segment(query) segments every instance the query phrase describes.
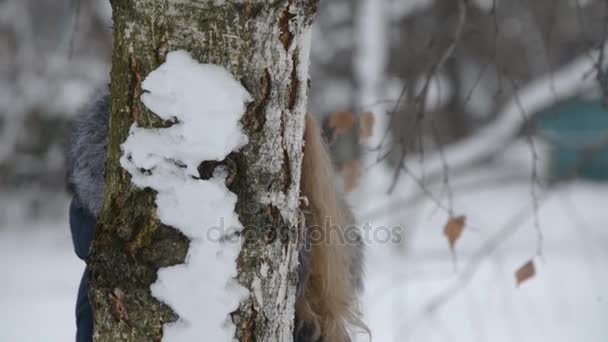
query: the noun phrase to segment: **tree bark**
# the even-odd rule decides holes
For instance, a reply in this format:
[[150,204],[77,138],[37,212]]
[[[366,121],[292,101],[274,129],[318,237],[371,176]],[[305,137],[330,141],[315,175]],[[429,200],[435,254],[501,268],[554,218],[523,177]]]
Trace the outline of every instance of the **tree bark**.
[[163,62],[168,51],[187,50],[198,62],[217,64],[226,68],[241,82],[254,99],[241,120],[249,141],[248,145],[219,162],[205,162],[198,168],[202,178],[211,174],[216,166],[223,165],[229,170],[227,185],[238,197],[236,211],[244,227],[243,236],[261,237],[264,232],[265,239],[245,237],[238,261],[238,281],[251,292],[231,316],[236,328],[236,338],[241,341],[288,341],[292,339],[299,239],[302,219],[299,209],[299,187],[303,126],[308,89],[309,28],[316,10],[317,0],[163,0],[113,0],[114,44],[111,77],[111,114],[105,176],[106,185],[104,201],[90,258],[91,282],[91,298],[94,314],[94,340],[99,341],[161,341],[163,324],[179,319],[172,309],[151,296],[150,285],[156,280],[158,268],[183,263],[189,247],[189,240],[178,231],[160,223],[155,211],[154,192],[149,189],[141,190],[132,185],[129,174],[120,166],[121,148],[134,121],[143,128],[164,127],[172,123],[163,122],[140,102],[142,80]]

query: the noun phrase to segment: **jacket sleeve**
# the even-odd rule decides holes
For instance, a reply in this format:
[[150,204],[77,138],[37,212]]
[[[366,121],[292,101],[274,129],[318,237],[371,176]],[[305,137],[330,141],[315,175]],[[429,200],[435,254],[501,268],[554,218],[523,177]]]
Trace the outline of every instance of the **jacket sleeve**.
[[90,246],[95,234],[96,220],[95,216],[87,209],[82,206],[76,197],[74,197],[71,202],[69,212],[69,221],[75,253],[77,254],[79,258],[86,260],[88,255]]

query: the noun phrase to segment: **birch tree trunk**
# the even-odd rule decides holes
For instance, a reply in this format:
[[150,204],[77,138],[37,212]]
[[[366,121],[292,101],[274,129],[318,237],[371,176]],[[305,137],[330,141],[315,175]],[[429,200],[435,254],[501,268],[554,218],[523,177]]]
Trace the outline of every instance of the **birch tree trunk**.
[[121,147],[134,121],[143,127],[165,127],[171,123],[163,122],[140,102],[142,80],[163,62],[168,51],[185,50],[200,62],[218,64],[230,71],[255,98],[241,120],[250,143],[221,162],[205,162],[198,168],[202,178],[208,177],[220,163],[228,169],[227,185],[238,197],[236,211],[244,228],[243,235],[256,237],[244,241],[238,261],[239,282],[249,290],[249,295],[231,316],[236,328],[236,338],[241,341],[290,341],[292,336],[297,275],[296,270],[301,222],[299,208],[299,186],[303,127],[308,88],[309,28],[316,10],[317,0],[130,0],[113,0],[114,42],[111,82],[111,115],[107,158],[105,168],[106,189],[103,208],[98,219],[97,232],[90,259],[92,289],[91,294],[95,323],[94,340],[99,341],[161,341],[163,324],[179,319],[172,309],[151,296],[150,285],[156,280],[158,268],[183,263],[189,246],[189,240],[175,229],[161,224],[155,212],[154,193],[151,189],[141,190],[132,185],[129,174],[120,167]]

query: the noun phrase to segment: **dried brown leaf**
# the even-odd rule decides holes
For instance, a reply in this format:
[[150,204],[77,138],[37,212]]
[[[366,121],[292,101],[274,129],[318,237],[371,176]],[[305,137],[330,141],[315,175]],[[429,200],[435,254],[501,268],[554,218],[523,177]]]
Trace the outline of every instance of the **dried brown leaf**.
[[460,237],[465,226],[466,222],[466,216],[459,216],[457,217],[450,217],[444,228],[444,234],[448,240],[451,249],[453,250],[456,242]]
[[360,164],[358,160],[352,160],[344,163],[341,170],[342,171],[342,175],[344,179],[344,191],[349,192],[355,189],[359,182],[361,175],[361,171]]
[[331,115],[329,122],[329,126],[334,130],[335,134],[343,134],[348,132],[352,130],[355,124],[355,115],[351,112],[341,111],[343,112],[336,112]]
[[517,283],[517,286],[519,286],[524,282],[528,280],[534,276],[536,272],[534,262],[530,260],[516,271],[515,275]]
[[370,112],[365,112],[360,114],[359,121],[360,130],[359,131],[359,136],[360,140],[363,140],[368,138],[372,136],[375,120],[374,114]]

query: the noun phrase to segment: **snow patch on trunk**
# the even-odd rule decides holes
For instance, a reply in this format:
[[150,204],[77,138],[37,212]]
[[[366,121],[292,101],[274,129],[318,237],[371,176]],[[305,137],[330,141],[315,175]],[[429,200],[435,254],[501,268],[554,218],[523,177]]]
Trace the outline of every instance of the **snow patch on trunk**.
[[150,287],[154,296],[172,307],[179,316],[178,322],[165,325],[163,341],[193,341],[202,339],[212,341],[232,341],[236,332],[229,315],[248,293],[235,279],[237,272],[236,260],[241,248],[241,241],[233,235],[243,228],[234,210],[237,197],[225,186],[225,177],[217,173],[209,180],[201,180],[197,169],[201,162],[209,160],[222,160],[231,152],[247,144],[247,137],[243,134],[240,120],[245,110],[245,103],[251,101],[251,96],[233,76],[222,67],[198,63],[185,51],[175,51],[168,54],[166,62],[147,76],[142,85],[144,92],[141,98],[146,107],[163,119],[173,121],[173,126],[166,128],[143,128],[134,123],[122,147],[121,166],[131,174],[133,184],[141,188],[150,188],[156,191],[157,213],[161,222],[182,231],[191,241],[185,264],[159,269],[157,281]]

